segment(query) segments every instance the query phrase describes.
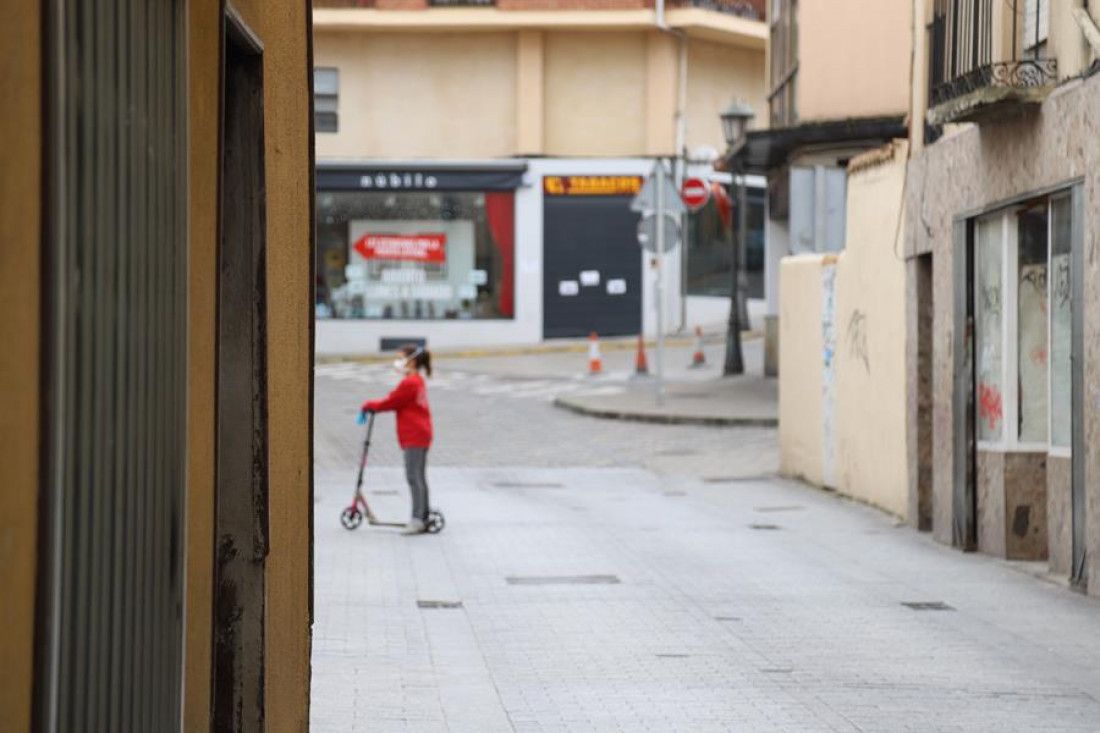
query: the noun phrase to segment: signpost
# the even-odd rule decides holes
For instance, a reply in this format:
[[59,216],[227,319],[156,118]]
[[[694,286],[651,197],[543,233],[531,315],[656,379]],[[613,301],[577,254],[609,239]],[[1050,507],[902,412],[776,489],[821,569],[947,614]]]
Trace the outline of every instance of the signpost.
[[639,245],[654,255],[656,282],[655,290],[657,315],[656,384],[657,403],[662,405],[664,397],[663,370],[664,336],[664,297],[663,264],[664,254],[674,249],[679,242],[680,234],[676,219],[686,211],[685,204],[668,177],[663,159],[658,159],[642,188],[631,203],[631,210],[642,213],[643,217],[638,230]]
[[697,211],[704,207],[709,200],[710,196],[710,188],[706,181],[698,177],[685,179],[682,185],[680,194],[684,204],[693,212]]

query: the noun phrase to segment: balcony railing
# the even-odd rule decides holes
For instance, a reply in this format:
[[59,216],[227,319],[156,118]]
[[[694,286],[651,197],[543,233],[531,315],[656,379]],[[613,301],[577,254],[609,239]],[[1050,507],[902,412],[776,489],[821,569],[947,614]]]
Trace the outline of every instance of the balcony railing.
[[[1004,2],[1013,4],[1016,0],[935,0],[934,18],[929,27],[929,121],[935,124],[960,121],[979,121],[992,111],[1006,104],[1025,104],[1040,101],[1045,91],[1057,81],[1057,68],[1055,60],[1041,58],[1017,59],[1016,43],[1012,43],[1011,60],[993,59],[994,3]],[[1017,36],[1017,27],[1012,27],[1012,38]]]
[[674,0],[669,3],[669,7],[692,7],[715,11],[753,20],[764,20],[764,9],[762,0]]

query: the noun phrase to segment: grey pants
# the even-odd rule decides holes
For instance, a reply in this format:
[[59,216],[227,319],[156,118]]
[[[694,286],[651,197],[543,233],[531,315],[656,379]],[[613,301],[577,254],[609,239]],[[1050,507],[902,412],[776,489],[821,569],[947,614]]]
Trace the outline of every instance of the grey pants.
[[411,447],[404,449],[404,458],[407,481],[410,489],[412,504],[412,518],[426,521],[429,513],[429,492],[426,477],[426,463],[428,448]]

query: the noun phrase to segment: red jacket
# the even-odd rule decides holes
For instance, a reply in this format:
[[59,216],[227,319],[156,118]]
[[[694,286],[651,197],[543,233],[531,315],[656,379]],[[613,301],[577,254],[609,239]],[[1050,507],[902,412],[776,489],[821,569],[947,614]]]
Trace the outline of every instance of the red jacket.
[[361,409],[375,412],[396,411],[398,442],[402,449],[411,447],[424,448],[430,447],[432,439],[432,423],[425,382],[419,374],[407,375],[388,396],[381,400],[371,400],[364,403]]

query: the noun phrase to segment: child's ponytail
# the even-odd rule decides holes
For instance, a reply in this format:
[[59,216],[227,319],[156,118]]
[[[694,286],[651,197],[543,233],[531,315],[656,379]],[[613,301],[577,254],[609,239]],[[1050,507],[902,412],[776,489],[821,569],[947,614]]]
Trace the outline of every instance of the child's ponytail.
[[428,377],[432,377],[431,359],[430,352],[424,347],[409,344],[399,349],[406,359],[411,359],[415,367],[419,370],[424,371]]

